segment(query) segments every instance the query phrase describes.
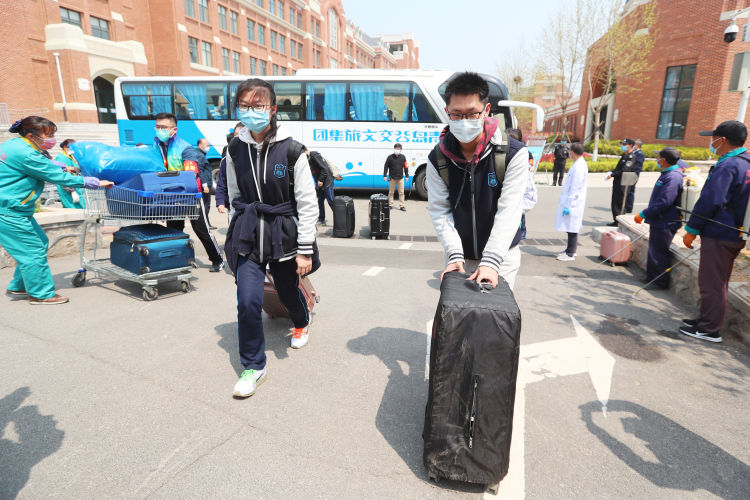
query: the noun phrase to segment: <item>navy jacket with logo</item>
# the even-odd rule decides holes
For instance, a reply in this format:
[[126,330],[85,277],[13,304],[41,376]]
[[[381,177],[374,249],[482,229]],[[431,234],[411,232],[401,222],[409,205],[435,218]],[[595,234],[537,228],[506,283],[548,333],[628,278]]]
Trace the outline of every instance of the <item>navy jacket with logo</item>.
[[653,189],[648,206],[641,213],[648,224],[655,228],[668,228],[676,230],[681,226],[680,213],[676,207],[679,203],[682,190],[683,179],[683,175],[680,167],[676,165],[662,172]]

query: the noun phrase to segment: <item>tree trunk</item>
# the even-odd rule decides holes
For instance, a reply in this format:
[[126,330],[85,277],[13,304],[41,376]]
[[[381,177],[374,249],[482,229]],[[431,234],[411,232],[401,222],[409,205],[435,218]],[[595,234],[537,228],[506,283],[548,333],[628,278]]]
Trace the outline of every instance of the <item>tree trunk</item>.
[[599,141],[601,121],[600,118],[600,110],[592,110],[594,113],[594,145],[592,157],[592,162],[598,162],[598,155]]

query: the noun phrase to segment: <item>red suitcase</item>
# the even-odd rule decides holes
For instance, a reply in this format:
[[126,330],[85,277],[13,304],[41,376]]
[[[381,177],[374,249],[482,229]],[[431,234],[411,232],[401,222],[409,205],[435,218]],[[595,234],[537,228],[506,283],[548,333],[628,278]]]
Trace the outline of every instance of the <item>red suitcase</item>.
[[[267,313],[270,318],[279,317],[289,318],[289,314],[286,308],[282,303],[279,297],[272,278],[270,274],[266,272],[266,279],[264,283],[263,310]],[[319,302],[319,297],[308,277],[301,277],[299,287],[305,297],[307,304],[309,314],[313,310],[315,303]]]
[[615,231],[610,231],[602,234],[602,239],[600,249],[600,258],[604,259],[608,263],[613,266],[616,264],[626,264],[630,258],[630,238],[625,234]]

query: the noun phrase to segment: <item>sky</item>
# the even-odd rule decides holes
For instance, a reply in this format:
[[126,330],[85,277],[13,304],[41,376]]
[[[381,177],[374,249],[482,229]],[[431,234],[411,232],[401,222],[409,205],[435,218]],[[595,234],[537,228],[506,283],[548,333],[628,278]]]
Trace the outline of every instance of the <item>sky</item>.
[[495,74],[498,64],[523,47],[523,52],[529,57],[536,57],[535,42],[543,33],[544,25],[560,4],[573,3],[571,0],[352,0],[342,0],[347,20],[352,21],[370,35],[413,32],[420,47],[420,66],[424,69],[448,69],[456,71],[471,70],[479,72]]

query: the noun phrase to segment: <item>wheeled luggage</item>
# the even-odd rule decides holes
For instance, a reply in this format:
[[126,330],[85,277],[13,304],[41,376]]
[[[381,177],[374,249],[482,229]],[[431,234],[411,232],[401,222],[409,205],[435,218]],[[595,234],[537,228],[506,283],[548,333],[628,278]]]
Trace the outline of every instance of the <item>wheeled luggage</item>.
[[508,472],[521,326],[520,311],[506,282],[501,278],[496,288],[479,288],[475,281],[466,281],[467,275],[456,272],[446,273],[441,285],[441,294],[434,320],[431,341],[428,397],[425,414],[423,459],[430,478],[435,480],[444,479],[488,485],[491,490],[496,491],[497,485]]
[[196,215],[196,208],[201,201],[201,195],[198,189],[195,173],[187,171],[165,171],[159,172],[137,174],[114,188],[106,190],[107,206],[112,216],[122,216],[141,219],[168,218],[183,216],[187,217]]
[[387,196],[383,194],[374,194],[370,196],[369,209],[370,233],[372,239],[381,238],[387,239],[389,235],[390,221],[390,209]]
[[141,224],[122,228],[113,234],[113,240],[110,246],[110,259],[112,263],[137,275],[141,275],[178,268],[187,268],[195,258],[194,246],[192,241],[187,234],[181,231],[155,224]]
[[602,234],[602,238],[600,248],[600,258],[604,259],[613,266],[616,264],[626,264],[630,258],[630,247],[631,239],[625,234],[615,231],[609,231]]
[[[270,273],[266,273],[266,278],[264,284],[263,304],[262,308],[271,318],[276,317],[290,317],[288,311],[281,301],[279,297]],[[312,284],[308,276],[300,278],[299,284],[299,288],[303,295],[306,301],[309,314],[313,309],[315,304],[319,301],[319,297]]]
[[333,203],[333,215],[334,219],[333,232],[334,237],[350,238],[354,233],[355,225],[355,215],[354,204],[352,198],[347,196],[335,196]]

